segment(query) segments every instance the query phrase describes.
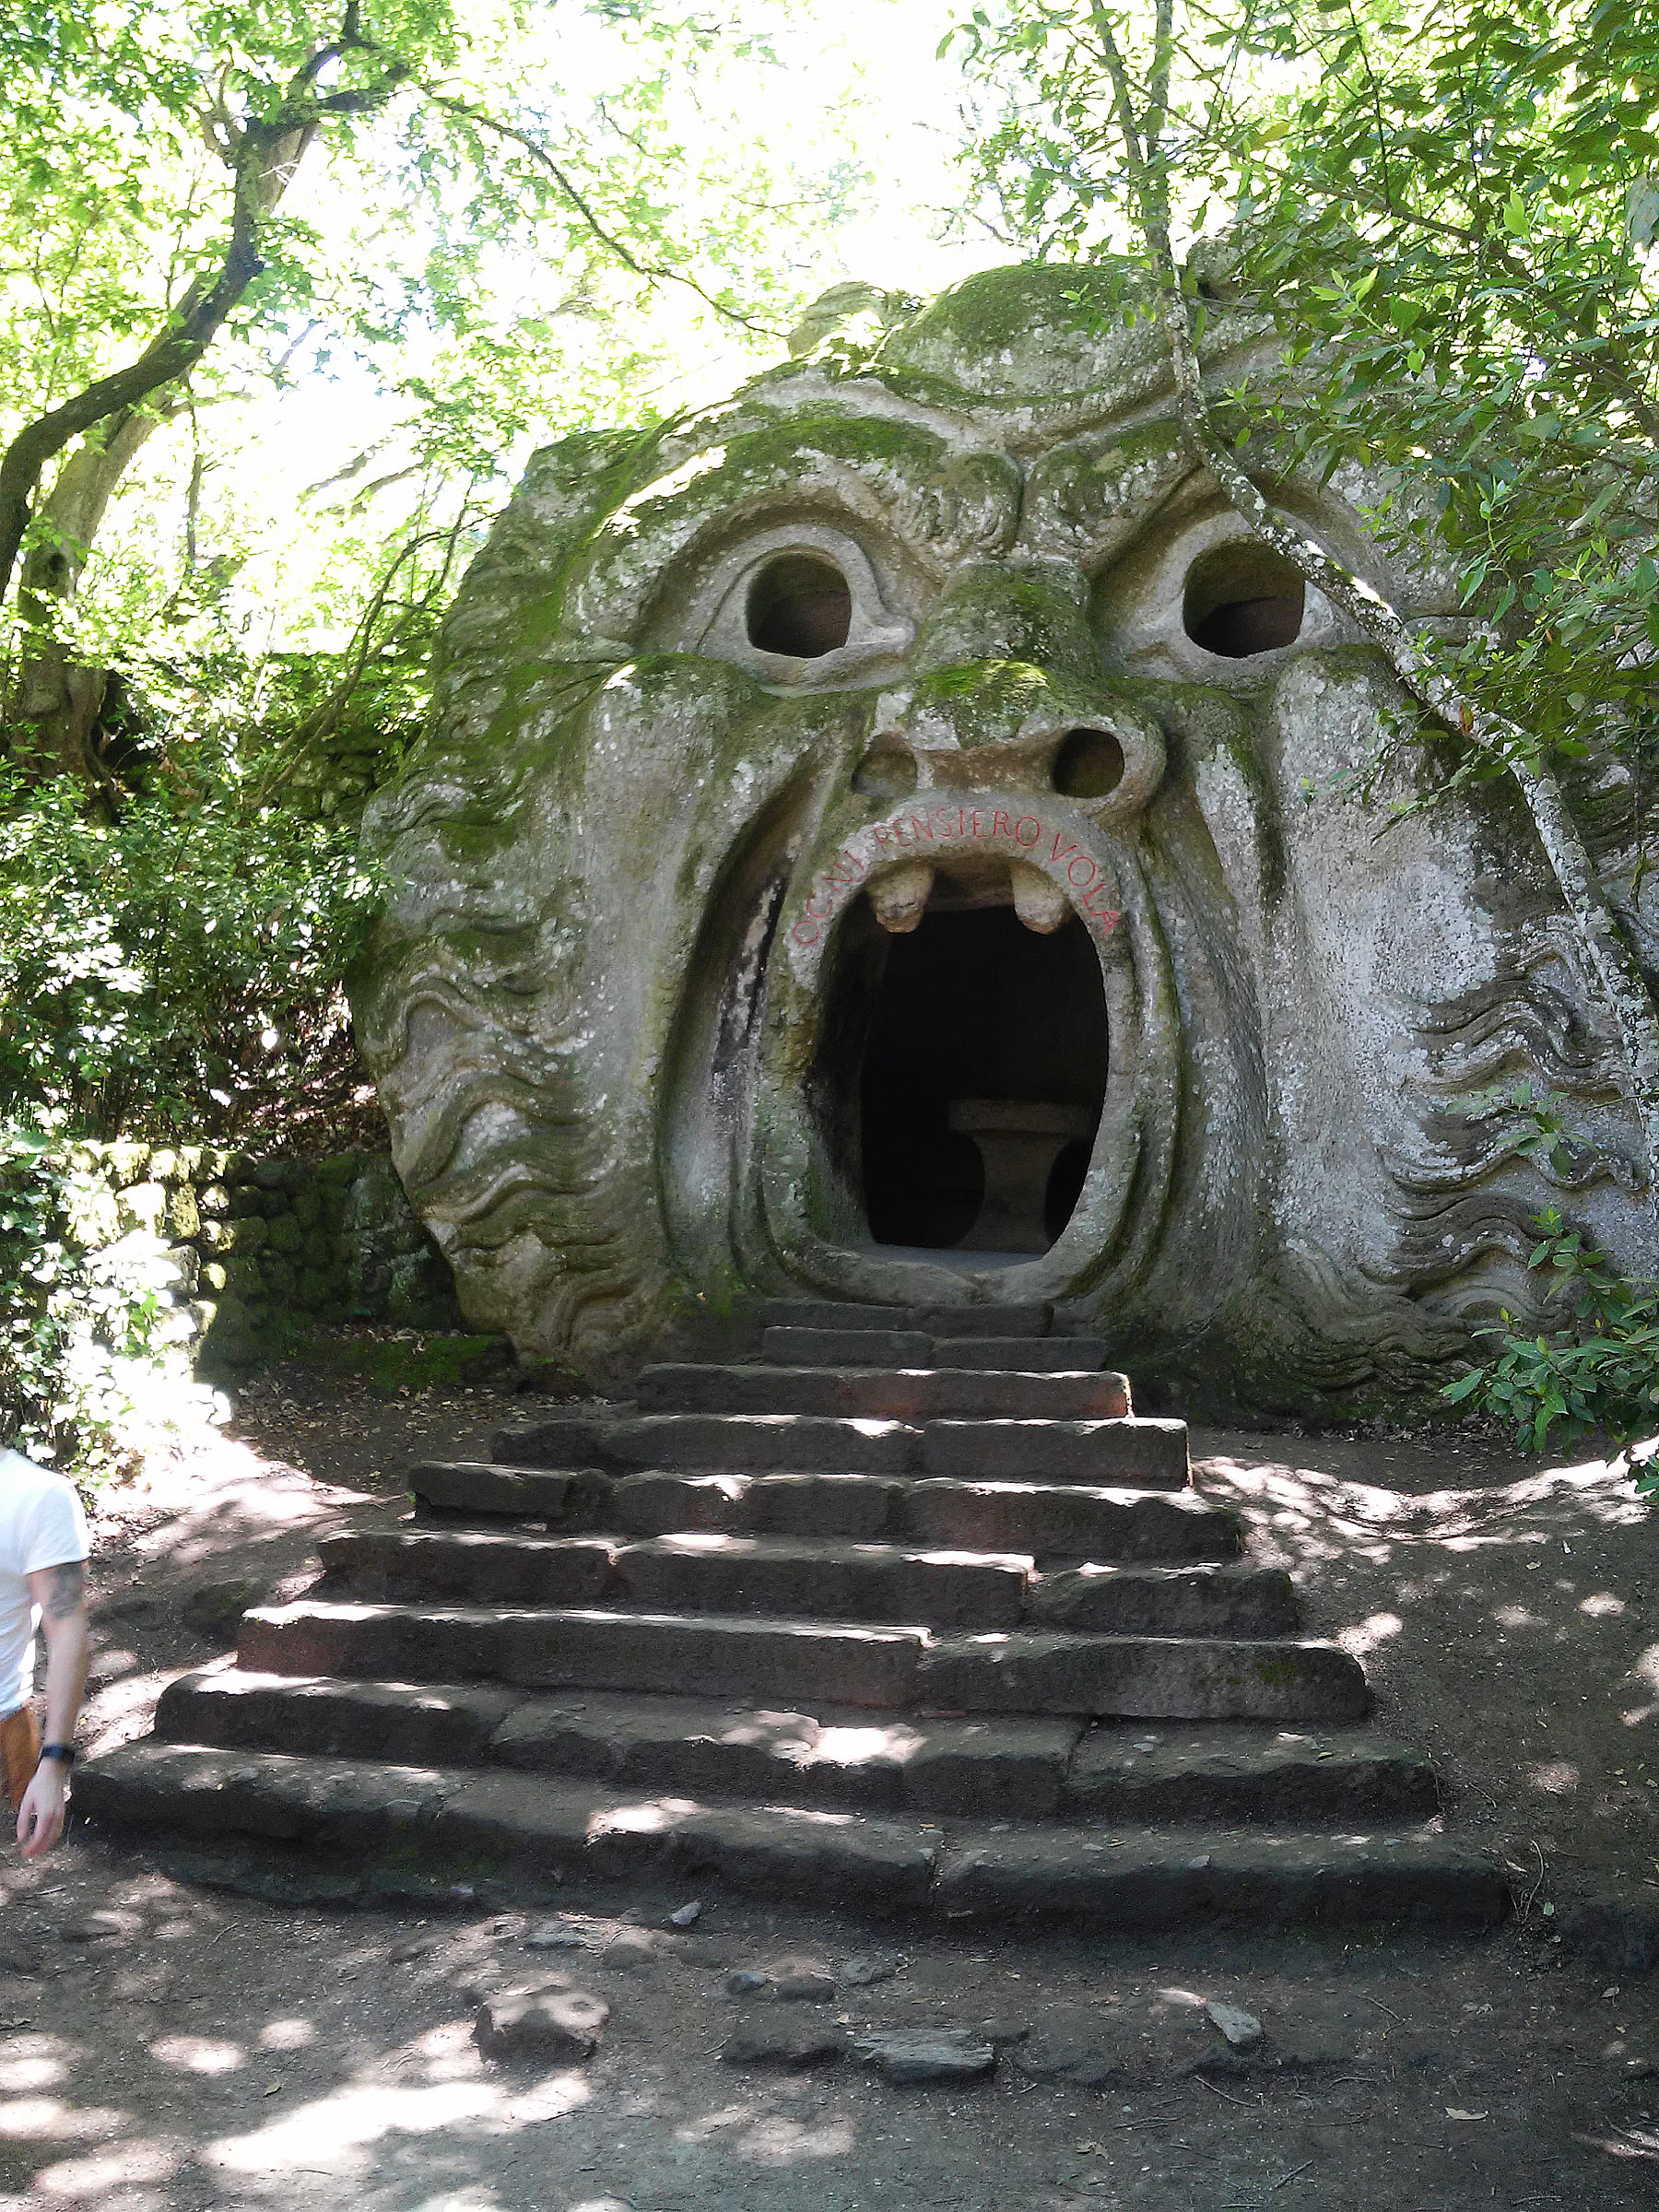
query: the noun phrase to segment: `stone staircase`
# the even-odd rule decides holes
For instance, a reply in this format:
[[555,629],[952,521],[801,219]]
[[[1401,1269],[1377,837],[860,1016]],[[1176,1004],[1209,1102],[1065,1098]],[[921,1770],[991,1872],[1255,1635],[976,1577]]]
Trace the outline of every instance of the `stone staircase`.
[[1136,1418],[1100,1341],[1056,1334],[1046,1306],[909,1311],[791,1300],[766,1308],[758,1361],[648,1368],[634,1408],[559,1413],[495,1438],[493,1461],[416,1467],[412,1520],[323,1539],[323,1578],[311,1595],[243,1617],[236,1667],[178,1679],[162,1696],[154,1735],[88,1764],[76,1801],[98,1824],[219,1840],[335,1872],[368,1894],[415,1894],[481,1877],[530,1892],[582,1877],[791,1892],[830,1905],[949,1914],[1058,1913],[1116,1927],[1208,1920],[1492,1923],[1508,1906],[1497,1862],[1438,1834],[1436,1780],[1423,1756],[1369,1733],[1363,1670],[1336,1644],[1305,1638],[1289,1577],[1247,1560],[1237,1518],[1191,1488],[1184,1425]]

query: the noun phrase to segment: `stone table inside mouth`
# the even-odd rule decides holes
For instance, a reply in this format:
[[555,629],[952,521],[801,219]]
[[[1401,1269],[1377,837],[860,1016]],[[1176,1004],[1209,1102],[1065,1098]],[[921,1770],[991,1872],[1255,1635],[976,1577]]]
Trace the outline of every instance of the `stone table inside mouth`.
[[1092,1136],[1097,1117],[1080,1105],[1018,1099],[962,1099],[951,1103],[949,1130],[969,1136],[978,1147],[984,1170],[984,1196],[969,1237],[976,1250],[1041,1253],[1052,1241],[1045,1230],[1045,1208],[1050,1182],[1059,1157],[1067,1145]]

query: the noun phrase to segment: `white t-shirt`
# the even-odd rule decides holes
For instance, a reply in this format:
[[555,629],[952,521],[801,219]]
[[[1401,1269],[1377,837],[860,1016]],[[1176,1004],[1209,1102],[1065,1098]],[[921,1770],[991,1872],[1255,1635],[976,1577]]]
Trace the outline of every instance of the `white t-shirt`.
[[89,1549],[84,1515],[75,1487],[63,1476],[34,1465],[15,1452],[0,1450],[0,1717],[31,1699],[34,1675],[34,1632],[40,1617],[29,1591],[26,1576],[45,1568],[87,1559]]

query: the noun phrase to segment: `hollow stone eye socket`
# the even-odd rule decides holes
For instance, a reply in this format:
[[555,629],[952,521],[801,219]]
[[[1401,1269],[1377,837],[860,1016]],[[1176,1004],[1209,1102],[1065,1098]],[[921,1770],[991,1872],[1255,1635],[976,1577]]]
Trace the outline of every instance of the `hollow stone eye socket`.
[[852,595],[846,579],[830,560],[806,554],[788,554],[768,562],[751,583],[746,604],[746,627],[749,642],[762,652],[801,659],[818,659],[846,644],[852,626]]
[[1124,777],[1125,763],[1122,746],[1117,738],[1099,729],[1080,728],[1068,733],[1055,757],[1052,778],[1054,790],[1065,795],[1086,798],[1103,798],[1115,790]]
[[1244,659],[1294,643],[1300,631],[1305,609],[1305,582],[1300,572],[1269,547],[1250,540],[1236,540],[1214,548],[1195,561],[1185,580],[1182,614],[1186,635],[1203,649],[1222,658]]

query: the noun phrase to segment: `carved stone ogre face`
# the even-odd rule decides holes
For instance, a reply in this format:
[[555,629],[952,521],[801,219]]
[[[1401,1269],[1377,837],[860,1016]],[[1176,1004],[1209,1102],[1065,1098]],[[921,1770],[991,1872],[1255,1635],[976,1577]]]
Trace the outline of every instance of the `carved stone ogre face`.
[[[571,441],[539,454],[456,603],[432,732],[371,818],[394,888],[356,1002],[406,1184],[450,1257],[472,1317],[608,1378],[684,1312],[791,1288],[911,1304],[1055,1298],[1186,1381],[1202,1371],[1278,1404],[1412,1379],[1462,1339],[1458,1321],[1524,1295],[1514,1260],[1541,1193],[1504,1148],[1506,1106],[1456,1101],[1483,1080],[1529,1071],[1607,1118],[1606,1049],[1559,933],[1541,865],[1501,800],[1461,805],[1375,839],[1382,817],[1332,793],[1371,752],[1395,691],[1379,658],[1243,528],[1181,445],[1156,333],[1124,318],[1121,275],[1014,269],[971,281],[888,336],[875,367],[820,359],[762,378],[726,408],[651,438]],[[1321,541],[1417,617],[1436,613],[1435,578],[1392,576],[1342,496],[1288,486],[1278,495]],[[1206,359],[1225,380],[1274,372],[1262,325],[1237,314],[1213,322]],[[1641,1241],[1626,1182],[1602,1204],[1601,1234]]]

